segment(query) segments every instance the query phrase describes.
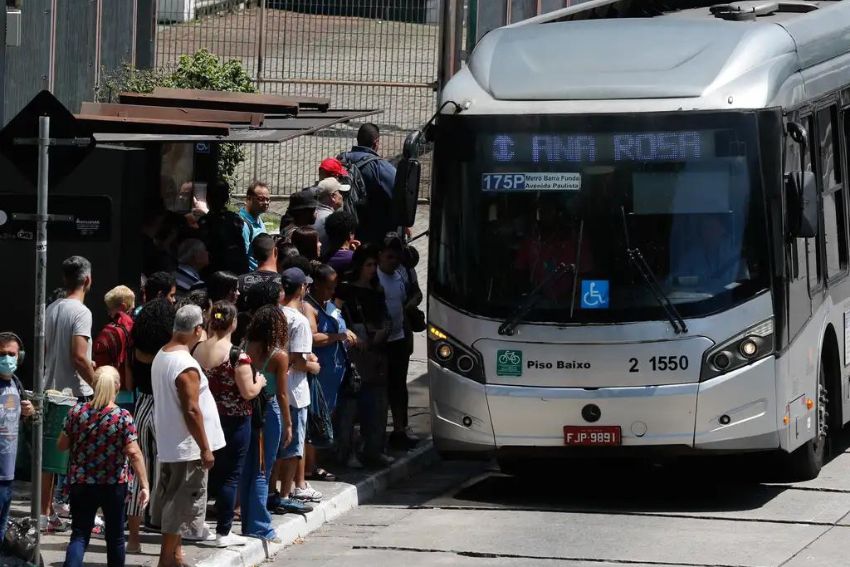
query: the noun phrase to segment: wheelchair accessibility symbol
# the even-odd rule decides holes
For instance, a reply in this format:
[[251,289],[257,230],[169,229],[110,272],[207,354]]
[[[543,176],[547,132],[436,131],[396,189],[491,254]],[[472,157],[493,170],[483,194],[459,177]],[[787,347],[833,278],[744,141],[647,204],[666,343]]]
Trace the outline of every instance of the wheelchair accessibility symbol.
[[581,290],[581,308],[586,309],[607,309],[609,306],[609,280],[583,280]]

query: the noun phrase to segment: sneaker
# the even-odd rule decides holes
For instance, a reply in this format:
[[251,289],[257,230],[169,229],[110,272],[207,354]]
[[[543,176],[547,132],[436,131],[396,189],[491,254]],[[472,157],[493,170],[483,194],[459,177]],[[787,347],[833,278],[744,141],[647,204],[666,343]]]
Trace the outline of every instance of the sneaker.
[[53,503],[54,512],[58,517],[68,519],[66,518],[70,518],[70,505],[65,502],[54,500]]
[[49,518],[44,515],[40,515],[39,520],[39,530],[43,533],[59,533],[67,531],[68,527],[68,524],[54,514]]
[[344,465],[348,468],[355,469],[363,469],[364,467],[363,463],[360,461],[356,455],[352,453]]
[[267,509],[270,511],[274,511],[280,506],[281,498],[280,494],[276,491],[272,491],[274,492],[269,493],[267,500]]
[[294,499],[313,502],[320,502],[323,497],[322,493],[312,488],[309,483],[306,483],[304,488],[295,487],[293,491],[290,495],[290,499]]
[[288,513],[305,514],[313,511],[313,507],[299,500],[289,498],[281,499],[280,505],[278,509]]
[[91,532],[92,536],[100,538],[104,537],[105,531],[105,523],[101,516],[97,515],[95,517],[94,525]]
[[395,462],[394,458],[383,453],[376,454],[378,455],[364,456],[363,459],[363,464],[369,468],[386,468],[390,466]]
[[395,431],[390,434],[388,444],[394,450],[406,451],[415,448],[418,444],[420,440],[408,436],[406,432],[402,431]]
[[206,545],[216,545],[217,534],[211,531],[208,526],[205,526],[201,535],[187,534],[186,533],[182,534],[182,540],[184,541]]
[[249,541],[248,538],[239,535],[232,532],[228,534],[223,536],[219,534],[216,535],[216,541],[217,547],[225,547],[246,545]]

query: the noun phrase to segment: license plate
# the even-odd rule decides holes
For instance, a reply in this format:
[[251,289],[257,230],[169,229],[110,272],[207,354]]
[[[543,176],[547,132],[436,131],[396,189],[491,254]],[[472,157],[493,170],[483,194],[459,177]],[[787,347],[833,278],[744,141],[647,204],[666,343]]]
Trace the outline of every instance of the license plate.
[[617,446],[621,445],[621,426],[597,426],[593,427],[581,426],[564,426],[564,443],[568,446]]

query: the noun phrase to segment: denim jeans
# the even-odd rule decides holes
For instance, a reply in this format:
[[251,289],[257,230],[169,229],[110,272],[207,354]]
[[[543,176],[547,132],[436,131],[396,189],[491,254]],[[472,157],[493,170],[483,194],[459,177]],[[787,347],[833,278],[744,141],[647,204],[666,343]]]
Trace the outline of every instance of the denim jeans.
[[276,537],[276,532],[272,525],[272,519],[267,507],[269,489],[268,482],[276,457],[281,435],[281,414],[276,399],[272,398],[267,405],[265,416],[265,424],[262,431],[252,429],[251,438],[240,481],[240,495],[243,535],[269,539]]
[[361,435],[364,443],[363,452],[365,458],[372,458],[384,452],[384,441],[387,425],[387,403],[386,386],[379,384],[372,384],[364,383],[356,399],[348,398],[340,398],[336,409],[335,438],[337,446],[337,457],[343,464],[355,450],[353,446],[353,430],[355,421],[359,413]]
[[0,542],[3,542],[5,534],[13,495],[12,486],[12,480],[8,480],[4,481],[0,481]]
[[221,535],[229,534],[232,526],[239,482],[242,475],[251,438],[251,416],[237,417],[221,416],[220,421],[225,437],[226,445],[214,453],[215,463],[210,473],[210,487],[214,486],[217,517],[217,533]]
[[127,484],[71,484],[70,489],[70,503],[72,515],[72,528],[71,539],[66,551],[64,567],[77,567],[83,565],[83,558],[91,536],[97,510],[101,507],[104,517],[108,567],[123,567],[125,563],[124,512]]

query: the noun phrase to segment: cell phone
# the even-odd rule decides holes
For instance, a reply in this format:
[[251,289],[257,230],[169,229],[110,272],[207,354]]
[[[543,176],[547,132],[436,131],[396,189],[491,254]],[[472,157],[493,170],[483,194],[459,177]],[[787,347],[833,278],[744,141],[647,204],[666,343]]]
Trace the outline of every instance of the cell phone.
[[207,208],[207,182],[193,182],[194,194],[194,198],[205,208]]

